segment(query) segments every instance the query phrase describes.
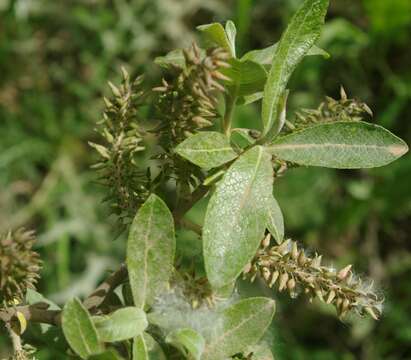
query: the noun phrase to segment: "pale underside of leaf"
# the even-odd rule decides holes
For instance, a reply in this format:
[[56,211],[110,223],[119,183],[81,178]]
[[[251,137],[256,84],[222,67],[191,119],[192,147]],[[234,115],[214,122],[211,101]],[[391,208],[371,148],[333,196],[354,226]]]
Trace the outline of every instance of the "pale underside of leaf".
[[210,283],[216,288],[222,287],[233,282],[250,259],[254,255],[265,229],[267,221],[267,207],[271,194],[273,175],[270,157],[262,147],[258,146],[249,150],[233,163],[218,186],[210,201],[207,209],[203,231],[203,246],[206,270]]
[[216,337],[210,340],[206,345],[202,359],[207,360],[219,360],[235,354],[258,342],[271,322],[275,311],[275,302],[267,298],[249,298],[240,301],[225,310],[222,315],[223,320],[223,324]]
[[279,244],[283,241],[284,235],[284,224],[283,215],[280,207],[277,201],[273,196],[268,209],[268,223],[267,227],[270,232],[273,236],[277,243]]
[[166,338],[166,342],[171,344],[175,346],[182,351],[183,354],[189,355],[189,358],[193,358],[195,360],[200,360],[202,354],[205,346],[205,341],[202,335],[192,329],[188,328],[184,328],[182,329],[178,329],[170,333]]
[[109,315],[98,318],[98,320],[94,321],[100,337],[105,342],[114,342],[127,340],[137,336],[144,331],[148,324],[144,311],[135,307],[124,307]]
[[[166,288],[172,269],[174,259],[175,247],[175,239],[173,218],[165,203],[156,195],[152,194],[139,210],[131,226],[128,242],[127,251],[127,262],[131,288],[136,307],[144,308],[146,304],[150,304],[156,296]],[[161,263],[161,267],[157,266]]]
[[222,134],[217,132],[213,132],[201,132],[188,138],[177,146],[175,150],[178,154],[193,163],[201,167],[208,169],[220,166],[236,158],[238,156],[231,147],[227,138]]
[[63,332],[67,341],[71,347],[81,358],[85,359],[89,356],[101,352],[103,349],[98,337],[97,331],[87,311],[78,299],[74,299],[67,302],[64,308],[62,318],[62,326]]

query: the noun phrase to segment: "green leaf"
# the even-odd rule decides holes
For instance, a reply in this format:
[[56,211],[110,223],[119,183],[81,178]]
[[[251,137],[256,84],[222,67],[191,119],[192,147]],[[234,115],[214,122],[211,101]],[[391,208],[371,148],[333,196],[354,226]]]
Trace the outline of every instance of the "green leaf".
[[127,246],[127,264],[131,288],[134,300],[136,306],[144,309],[145,305],[151,303],[156,295],[164,291],[168,283],[169,278],[172,272],[175,252],[175,243],[174,224],[172,215],[167,206],[158,196],[152,194],[140,208],[131,226]]
[[166,336],[166,342],[171,344],[180,350],[187,359],[190,355],[194,360],[200,360],[205,346],[205,341],[202,335],[194,330],[189,328],[175,330]]
[[274,360],[274,358],[270,348],[267,343],[261,343],[247,347],[244,351],[244,354],[248,355],[248,354],[252,353],[252,359],[255,360]]
[[282,95],[286,88],[287,83],[292,73],[298,64],[308,52],[318,38],[322,27],[328,6],[329,0],[306,0],[294,16],[286,30],[282,36],[274,55],[272,65],[264,91],[262,110],[262,116],[264,127],[263,135],[270,137],[277,134],[281,129],[278,122],[278,104]]
[[88,312],[77,298],[74,298],[66,303],[62,315],[62,329],[66,339],[71,348],[83,359],[86,359],[88,356],[99,353],[103,351],[103,347],[99,340],[96,328],[95,327]]
[[225,27],[225,31],[229,42],[230,48],[231,53],[234,58],[236,57],[236,36],[237,32],[236,27],[233,21],[229,20],[226,23]]
[[148,324],[145,312],[139,308],[133,307],[126,307],[116,311],[109,315],[105,316],[101,316],[94,320],[94,323],[97,329],[100,339],[106,342],[114,342],[126,340],[137,336],[145,330]]
[[349,121],[347,122],[325,123],[305,128],[275,140],[269,147],[270,151],[279,158],[302,165],[345,169],[368,168],[383,166],[395,160],[403,155],[409,150],[405,142],[380,126],[358,121]]
[[[40,303],[44,303],[48,305],[48,310],[60,310],[60,307],[56,304],[42,295],[42,294],[38,292],[33,289],[28,288],[26,292],[26,302],[30,305],[34,305]],[[37,332],[44,336],[45,333],[51,328],[52,328],[52,325],[41,323],[37,323],[39,324],[33,324],[33,325],[38,327]]]
[[177,66],[183,68],[185,67],[185,60],[183,52],[181,49],[177,49],[171,51],[164,56],[156,57],[154,61],[156,64],[162,67],[167,69],[172,65]]
[[205,38],[210,42],[215,45],[217,45],[229,51],[229,53],[235,58],[235,54],[232,49],[231,44],[223,27],[220,23],[210,23],[212,24],[201,25],[196,28],[202,32]]
[[[157,65],[166,69],[168,69],[172,66],[176,66],[181,68],[185,68],[186,64],[184,54],[182,49],[176,49],[171,51],[164,56],[156,57],[154,61]],[[200,55],[202,57],[204,57],[205,53],[204,49],[199,49]]]
[[244,96],[239,98],[237,102],[238,105],[248,105],[257,101],[263,98],[263,91],[260,91],[253,94]]
[[256,146],[243,154],[233,163],[220,182],[208,205],[203,230],[203,248],[206,271],[209,280],[213,287],[220,288],[233,282],[245,266],[255,254],[264,233],[267,223],[267,209],[272,190],[273,174],[270,155],[260,146]]
[[231,66],[228,68],[224,68],[220,70],[223,74],[232,80],[225,82],[228,87],[236,88],[236,96],[247,96],[263,90],[265,84],[267,79],[267,73],[263,66],[255,62],[248,60],[244,60],[244,61],[232,58],[229,62]]
[[192,136],[191,136],[178,145],[175,150],[178,154],[198,166],[208,169],[214,168],[222,165],[236,158],[237,154],[232,149],[226,137],[222,134],[218,132],[213,132],[201,132]]
[[[246,60],[250,60],[258,63],[262,65],[270,65],[271,67],[274,57],[275,53],[277,50],[279,43],[276,43],[264,49],[253,50],[245,54],[241,59],[242,61]],[[322,56],[327,59],[330,58],[330,54],[324,50],[315,45],[313,45],[307,52],[306,56]]]
[[270,232],[278,244],[282,243],[284,236],[284,224],[283,215],[281,210],[276,199],[272,196],[271,200],[268,207],[268,222],[267,227]]
[[133,344],[133,355],[132,360],[167,360],[159,344],[149,335],[149,334],[145,333],[139,336],[134,339]]
[[110,349],[110,350],[105,351],[102,353],[90,356],[88,359],[89,360],[120,360],[124,359],[122,357],[118,355],[116,351]]
[[272,299],[264,298],[249,298],[240,301],[224,310],[222,314],[222,324],[216,324],[216,328],[214,332],[217,335],[207,343],[202,358],[204,360],[220,360],[233,355],[244,350],[249,346],[256,344],[264,334],[271,322],[275,312],[275,303]]
[[[245,148],[250,146],[253,145],[258,137],[259,133],[258,131],[249,129],[247,128],[235,128],[231,130],[231,135],[230,139],[232,143],[240,147],[241,148]],[[252,137],[254,131],[257,135],[256,137]]]

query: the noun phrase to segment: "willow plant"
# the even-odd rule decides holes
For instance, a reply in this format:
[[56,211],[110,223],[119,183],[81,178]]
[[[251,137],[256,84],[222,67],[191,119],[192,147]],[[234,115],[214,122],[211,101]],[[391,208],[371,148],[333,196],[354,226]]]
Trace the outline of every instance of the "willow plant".
[[[339,99],[328,98],[316,109],[299,109],[294,117],[287,116],[288,81],[294,70],[305,56],[329,56],[325,51],[315,46],[327,12],[328,0],[306,0],[291,21],[278,43],[264,49],[251,51],[240,57],[236,52],[236,29],[233,22],[208,24],[198,27],[206,46],[174,51],[155,60],[164,70],[164,79],[152,89],[145,86],[142,76],[134,80],[123,69],[123,82],[117,86],[110,83],[112,97],[104,99],[105,111],[98,130],[102,137],[101,143],[91,143],[101,157],[95,167],[108,192],[106,198],[122,229],[129,233],[124,265],[112,274],[85,300],[72,299],[61,309],[47,300],[32,302],[33,288],[40,267],[39,258],[31,251],[32,233],[19,232],[6,234],[0,241],[0,279],[2,307],[0,317],[7,325],[15,347],[15,359],[29,358],[21,337],[27,325],[37,322],[54,325],[65,340],[61,346],[69,355],[85,359],[200,359],[204,360],[245,359],[273,359],[270,347],[263,339],[275,313],[274,289],[288,292],[292,298],[299,295],[333,306],[341,319],[351,313],[357,316],[370,316],[376,320],[381,317],[383,301],[370,282],[355,275],[350,264],[338,269],[326,265],[320,254],[305,249],[295,241],[285,238],[282,212],[273,195],[276,179],[292,167],[305,166],[351,169],[379,167],[394,161],[408,151],[407,145],[383,127],[363,121],[373,115],[367,104],[348,98],[343,88]],[[202,241],[202,259],[195,259],[196,272],[175,256],[178,239],[175,231],[183,228],[190,230],[192,242]],[[261,125],[250,129],[233,127],[236,106],[245,106],[261,100]],[[273,288],[271,297],[247,297],[237,289],[239,278]],[[185,214],[204,198],[209,198],[203,225],[190,222]],[[23,297],[29,290],[31,297]]]

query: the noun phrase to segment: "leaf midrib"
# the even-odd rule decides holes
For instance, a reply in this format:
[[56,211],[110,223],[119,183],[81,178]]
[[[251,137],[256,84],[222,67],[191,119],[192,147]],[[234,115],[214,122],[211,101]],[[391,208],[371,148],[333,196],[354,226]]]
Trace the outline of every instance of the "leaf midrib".
[[148,257],[148,253],[150,249],[149,244],[149,234],[151,233],[152,219],[154,206],[154,202],[150,207],[150,211],[148,219],[148,223],[147,230],[144,237],[145,250],[144,251],[144,273],[143,290],[142,294],[143,294],[142,308],[144,308],[146,301],[147,288],[148,276],[148,260],[147,262]]
[[268,147],[268,149],[275,149],[286,150],[301,149],[324,148],[352,148],[365,149],[363,148],[372,149],[383,149],[387,151],[392,154],[396,154],[406,148],[401,145],[386,145],[364,144],[358,144],[336,143],[323,143],[319,144],[315,143],[301,143],[299,144],[274,144]]

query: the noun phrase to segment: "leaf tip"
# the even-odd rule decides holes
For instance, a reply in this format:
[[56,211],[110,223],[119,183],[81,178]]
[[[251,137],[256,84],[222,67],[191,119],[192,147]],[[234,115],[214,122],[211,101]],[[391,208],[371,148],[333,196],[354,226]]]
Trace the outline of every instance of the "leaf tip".
[[398,158],[402,156],[408,152],[409,150],[409,148],[407,144],[405,143],[398,145],[393,145],[389,146],[388,151],[394,156]]

